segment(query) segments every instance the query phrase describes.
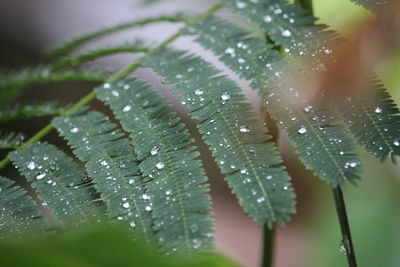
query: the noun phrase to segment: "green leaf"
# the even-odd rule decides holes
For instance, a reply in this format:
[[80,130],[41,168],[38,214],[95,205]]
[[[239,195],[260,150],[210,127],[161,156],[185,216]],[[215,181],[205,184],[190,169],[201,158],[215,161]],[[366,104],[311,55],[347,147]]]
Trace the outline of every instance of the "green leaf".
[[156,53],[148,56],[144,60],[144,64],[152,68],[161,75],[166,77],[166,82],[172,84],[172,91],[182,99],[182,103],[191,111],[190,115],[201,122],[197,125],[206,143],[210,148],[217,163],[244,210],[260,225],[267,224],[271,228],[274,221],[281,226],[290,219],[288,214],[295,211],[294,195],[289,176],[281,165],[282,160],[265,127],[262,127],[246,98],[236,84],[225,76],[218,76],[219,72],[207,62],[195,56],[169,49],[163,49]]
[[30,146],[27,149],[14,151],[9,153],[9,157],[22,175],[24,175],[31,184],[33,188],[37,190],[39,199],[42,201],[42,205],[50,209],[58,220],[60,220],[64,227],[67,228],[83,223],[87,224],[99,218],[102,213],[102,202],[92,202],[98,198],[97,194],[88,183],[89,181],[77,163],[54,146],[44,143],[38,143]]
[[369,9],[373,11],[378,11],[382,9],[386,9],[397,6],[398,5],[398,1],[394,0],[350,0],[353,2],[364,7],[364,8]]
[[387,91],[377,79],[368,79],[360,84],[358,89],[354,90],[354,94],[350,97],[337,101],[339,110],[341,110],[344,117],[349,124],[352,131],[360,144],[364,146],[366,150],[383,162],[389,155],[395,163],[395,156],[400,156],[400,110]]
[[175,114],[166,112],[169,105],[163,102],[161,95],[155,92],[145,83],[133,78],[127,78],[111,84],[107,83],[96,89],[99,99],[109,105],[125,130],[130,133],[138,158],[141,162],[139,166],[144,176],[148,181],[145,185],[146,189],[146,199],[150,199],[151,203],[146,209],[151,212],[154,220],[154,229],[162,250],[170,252],[179,249],[190,252],[194,249],[209,249],[212,245],[212,239],[209,235],[213,230],[210,198],[208,194],[209,187],[201,161],[196,159],[199,155],[185,126]]
[[358,174],[360,170],[360,158],[354,154],[355,143],[350,133],[343,124],[341,118],[328,103],[321,103],[318,98],[316,103],[309,103],[302,98],[307,92],[298,77],[292,77],[295,72],[289,66],[288,62],[260,38],[249,37],[249,33],[231,24],[215,18],[210,18],[194,25],[185,32],[198,35],[196,40],[206,48],[212,50],[230,69],[239,74],[241,78],[252,81],[251,87],[258,91],[269,113],[287,131],[290,142],[296,147],[302,161],[306,167],[314,171],[317,176],[335,186],[342,184],[346,179],[353,183],[359,178]]
[[248,0],[224,0],[225,5],[234,12],[239,13],[245,16],[251,21],[259,25],[262,30],[266,32],[271,39],[276,43],[284,47],[286,53],[297,58],[305,58],[308,60],[316,61],[314,67],[318,68],[320,56],[324,56],[329,55],[332,51],[331,42],[337,38],[337,34],[333,31],[327,30],[326,25],[315,25],[316,18],[315,18],[305,10],[295,4],[285,0],[260,0],[256,1]]
[[49,56],[63,56],[68,54],[72,52],[84,44],[99,38],[112,34],[125,30],[146,25],[149,24],[161,22],[181,22],[185,21],[181,13],[176,15],[166,16],[161,16],[139,20],[123,23],[93,32],[71,40],[53,48],[48,51],[47,54]]
[[43,231],[47,225],[47,222],[41,217],[40,212],[35,201],[28,195],[26,191],[9,179],[0,176],[0,211],[1,209],[0,218],[0,240],[3,239],[19,237],[30,235],[37,235],[36,231]]
[[14,149],[19,146],[24,139],[25,138],[24,134],[17,132],[11,132],[3,133],[5,132],[0,132],[0,149]]
[[9,103],[17,96],[21,93],[23,89],[30,85],[45,83],[69,81],[104,81],[106,76],[104,72],[93,69],[54,71],[49,66],[38,66],[33,68],[26,68],[19,71],[11,72],[0,72],[0,106],[5,103]]
[[124,228],[111,225],[83,227],[63,233],[40,239],[29,239],[0,241],[0,257],[2,261],[2,265],[11,267],[16,266],[65,267],[99,267],[122,266],[155,267],[233,267],[238,265],[229,260],[224,257],[214,253],[210,253],[190,256],[186,255],[173,255],[166,257],[153,248],[140,241],[133,242],[129,233]]
[[103,200],[107,205],[108,215],[116,219],[125,221],[135,233],[141,235],[143,239],[149,241],[152,235],[151,223],[151,215],[146,209],[150,204],[148,199],[142,196],[146,196],[143,180],[140,176],[137,159],[127,138],[123,138],[124,134],[115,124],[111,123],[107,117],[97,111],[81,112],[68,116],[55,118],[52,123],[57,129],[62,136],[66,138],[74,153],[81,161],[85,162],[86,169],[89,176],[93,178],[94,185],[98,192],[101,192],[101,196]]
[[67,57],[60,60],[51,65],[54,69],[58,69],[68,67],[75,67],[79,66],[83,63],[88,61],[97,59],[101,57],[118,53],[128,53],[147,52],[148,50],[140,40],[135,40],[137,41],[129,42],[123,44],[115,46],[102,48],[98,48],[76,56]]
[[5,107],[0,110],[0,123],[8,122],[13,120],[33,118],[37,117],[48,116],[58,115],[66,110],[66,108],[61,107],[60,103],[50,102],[47,103],[37,104],[19,105],[21,104],[14,105],[8,106],[10,107]]

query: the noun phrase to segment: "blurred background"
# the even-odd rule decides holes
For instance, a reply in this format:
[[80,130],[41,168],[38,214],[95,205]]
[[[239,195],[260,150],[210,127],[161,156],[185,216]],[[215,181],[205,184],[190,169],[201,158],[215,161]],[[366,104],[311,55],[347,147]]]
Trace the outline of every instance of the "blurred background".
[[[76,36],[119,23],[157,15],[164,15],[182,11],[186,14],[197,14],[211,6],[215,1],[164,0],[149,5],[137,0],[82,0],[1,0],[0,5],[0,69],[12,70],[41,63],[41,54],[45,49]],[[311,267],[318,266],[331,267],[346,266],[345,256],[338,250],[341,236],[331,193],[329,187],[303,168],[283,134],[280,146],[287,167],[292,177],[298,200],[297,213],[287,227],[277,231],[275,262],[277,267]],[[397,228],[400,224],[400,168],[388,162],[380,164],[360,149],[364,162],[363,178],[357,187],[347,185],[344,191],[359,266],[367,267],[371,266],[400,267],[400,232]],[[237,261],[242,266],[258,266],[261,254],[261,230],[244,214],[220,175],[216,166],[210,157],[210,152],[202,143],[198,142],[204,164],[212,185],[212,195],[216,220],[216,239],[218,251]],[[320,22],[327,24],[349,38],[359,25],[373,17],[371,13],[345,0],[314,0],[315,15],[320,18]],[[96,83],[67,83],[63,84],[30,87],[20,100],[24,102],[57,99],[64,103],[72,103],[91,90]],[[165,39],[182,25],[161,23],[139,29],[125,31],[89,44],[77,53],[88,50],[94,47],[118,44],[138,38],[143,38],[153,44]],[[400,103],[400,56],[395,56],[384,64],[378,65],[376,70],[399,105]],[[156,86],[174,105],[195,137],[200,140],[196,130],[196,122],[189,119],[185,110],[176,97],[171,94],[152,71],[140,68],[135,74]],[[222,70],[224,66],[209,52],[205,51],[190,38],[183,37],[173,43],[174,47],[190,50],[213,62]],[[1,126],[2,130],[17,129],[32,135],[48,123],[49,117],[32,121],[20,121]],[[90,63],[95,66],[110,66],[116,69],[122,68],[132,62],[135,57],[129,54],[120,54]],[[256,111],[259,111],[259,102],[255,93],[251,91],[246,83],[238,81],[253,104]],[[53,132],[45,139],[65,148],[65,143]],[[7,176],[16,176],[14,169],[8,166]],[[92,103],[94,107],[106,111],[100,103]],[[238,80],[236,75],[228,71],[223,72]],[[221,15],[229,19],[230,15],[222,11]]]

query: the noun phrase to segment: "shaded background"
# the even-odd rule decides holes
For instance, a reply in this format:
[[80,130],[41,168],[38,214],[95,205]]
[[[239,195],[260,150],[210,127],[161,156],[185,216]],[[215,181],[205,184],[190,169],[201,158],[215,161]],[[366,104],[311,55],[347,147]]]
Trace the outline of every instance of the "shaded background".
[[[73,37],[119,23],[155,15],[168,14],[180,11],[191,14],[199,13],[208,8],[214,1],[165,0],[149,6],[140,6],[139,1],[129,0],[112,1],[108,0],[2,0],[0,4],[0,69],[17,69],[23,66],[33,65],[40,62],[40,54],[44,49]],[[284,135],[280,144],[285,163],[292,177],[298,199],[298,212],[288,226],[277,233],[276,256],[276,266],[281,267],[346,266],[345,257],[339,250],[340,236],[339,228],[329,187],[303,168],[292,151]],[[346,185],[345,194],[357,257],[361,266],[381,266],[400,267],[400,232],[398,228],[400,221],[399,205],[400,201],[400,177],[399,168],[389,163],[380,164],[360,149],[364,162],[363,179],[357,187]],[[261,231],[248,217],[244,215],[220,175],[207,148],[202,143],[198,142],[204,164],[212,185],[212,195],[216,220],[216,241],[218,250],[234,259],[244,266],[258,266],[261,250]],[[358,24],[373,16],[368,12],[346,0],[315,0],[315,14],[324,22],[348,37]],[[21,101],[52,99],[60,99],[64,103],[74,102],[92,89],[95,83],[68,83],[63,84],[29,87]],[[152,45],[164,39],[182,25],[161,23],[140,29],[125,31],[89,44],[81,52],[95,47],[116,44],[142,37]],[[395,57],[381,66],[377,66],[377,70],[394,97],[396,102],[400,105],[400,57]],[[195,127],[195,122],[189,119],[183,106],[160,82],[160,78],[148,69],[139,69],[136,74],[154,85],[170,100],[188,125],[193,135],[200,140]],[[221,69],[225,69],[210,52],[205,51],[189,37],[183,37],[173,43],[174,47],[191,50],[213,62]],[[32,121],[28,120],[0,126],[2,130],[17,129],[31,135],[48,123],[49,117]],[[95,61],[91,65],[102,66],[111,66],[117,69],[128,65],[136,57],[129,54],[121,54]],[[258,112],[258,100],[254,92],[250,91],[246,83],[238,81]],[[65,148],[65,143],[53,132],[45,139]],[[105,109],[100,103],[92,103],[95,108]],[[223,71],[237,80],[237,76],[230,71]],[[9,167],[6,171],[15,176],[15,171]],[[229,14],[221,14],[229,19]]]

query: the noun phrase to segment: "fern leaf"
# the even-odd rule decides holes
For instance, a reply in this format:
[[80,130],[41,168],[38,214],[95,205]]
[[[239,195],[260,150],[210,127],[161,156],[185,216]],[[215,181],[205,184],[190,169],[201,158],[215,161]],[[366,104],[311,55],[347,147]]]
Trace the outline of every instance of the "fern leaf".
[[128,53],[147,52],[148,50],[141,41],[136,41],[128,43],[111,47],[100,48],[75,56],[67,57],[60,60],[53,64],[52,66],[54,69],[58,69],[68,67],[75,67],[79,66],[84,62],[90,61],[105,56],[118,53]]
[[375,79],[368,79],[360,85],[359,90],[355,90],[353,95],[342,101],[338,101],[338,105],[344,117],[350,125],[350,128],[361,145],[365,146],[366,150],[383,162],[389,155],[395,163],[394,156],[400,156],[400,111],[398,107],[392,99],[390,95],[379,81]]
[[383,8],[389,8],[398,5],[398,1],[394,0],[350,0],[353,2],[364,7],[364,8],[369,9],[375,11],[379,10]]
[[33,84],[57,82],[70,81],[104,81],[106,76],[106,72],[92,69],[85,70],[85,69],[76,71],[72,70],[58,71],[53,71],[49,66],[39,66],[34,68],[26,68],[16,72],[0,73],[0,106],[6,102],[9,102],[14,98],[26,87]]
[[37,117],[48,116],[52,116],[60,114],[66,110],[66,108],[61,108],[59,104],[54,102],[50,102],[46,103],[39,104],[19,105],[14,105],[0,109],[0,123],[8,122],[14,120],[32,118]]
[[318,60],[320,55],[326,55],[332,53],[331,42],[337,38],[337,34],[327,29],[326,25],[314,25],[316,19],[305,10],[295,4],[285,0],[261,0],[257,1],[247,0],[224,0],[226,6],[234,12],[239,13],[245,16],[251,21],[259,25],[262,30],[266,32],[271,39],[276,43],[284,47],[286,53],[295,57],[317,60],[314,64],[321,64]]
[[15,132],[7,132],[9,133],[0,132],[0,149],[14,149],[19,146],[24,139],[25,137],[25,135],[21,133]]
[[151,199],[151,205],[147,209],[152,211],[155,231],[162,250],[170,252],[179,249],[190,251],[194,249],[210,249],[212,238],[208,235],[213,229],[210,198],[208,194],[209,188],[205,174],[200,161],[196,159],[199,155],[188,132],[175,113],[165,113],[169,105],[161,102],[162,97],[153,91],[150,86],[141,81],[128,78],[97,88],[98,97],[112,108],[113,112],[121,122],[123,128],[130,133],[138,158],[141,162],[139,166],[143,174],[149,182],[145,184],[147,193],[146,198]]
[[94,32],[82,36],[72,40],[64,43],[49,50],[47,53],[48,56],[61,56],[66,55],[77,49],[79,47],[84,44],[99,38],[122,31],[136,27],[142,26],[153,23],[164,22],[172,22],[172,23],[185,21],[184,17],[179,12],[178,14],[169,16],[161,16],[139,20],[123,23]]
[[182,103],[190,109],[192,117],[201,121],[198,126],[201,134],[212,151],[214,157],[229,185],[237,196],[244,210],[260,225],[266,223],[271,228],[273,221],[282,226],[289,218],[288,214],[294,212],[294,196],[289,176],[280,165],[282,160],[274,145],[267,134],[267,129],[261,126],[255,118],[256,116],[240,89],[233,81],[224,76],[216,76],[219,72],[207,62],[194,56],[168,49],[163,49],[156,53],[148,56],[144,59],[144,64],[153,68],[161,75],[166,77],[166,83],[176,84],[171,89],[182,98]]
[[341,184],[346,180],[354,182],[359,179],[358,174],[360,170],[360,160],[353,152],[355,145],[350,132],[342,125],[340,115],[329,108],[326,103],[313,105],[307,104],[302,105],[300,100],[302,91],[293,87],[295,81],[291,82],[288,74],[292,73],[281,56],[261,39],[254,37],[249,37],[249,33],[231,24],[214,18],[210,18],[194,25],[187,32],[198,36],[196,40],[206,48],[211,50],[231,69],[245,79],[252,81],[251,87],[259,92],[269,113],[283,127],[287,130],[290,142],[296,147],[302,161],[306,167],[314,171],[317,176],[335,186]]
[[93,182],[98,192],[101,192],[102,199],[106,202],[109,216],[128,222],[133,230],[147,240],[151,237],[151,217],[146,208],[149,204],[149,200],[142,196],[146,196],[139,171],[137,160],[133,152],[133,148],[130,144],[128,138],[121,138],[124,134],[102,114],[98,112],[92,111],[85,113],[79,113],[65,117],[56,117],[52,122],[62,136],[67,139],[75,154],[81,161],[85,162],[86,169],[89,176],[94,178]]
[[25,236],[29,232],[34,234],[34,230],[44,230],[47,225],[43,218],[40,215],[40,211],[37,206],[35,201],[19,186],[14,184],[14,182],[4,177],[0,177],[0,211],[1,209],[0,218],[0,239],[13,238],[16,236]]
[[101,214],[101,202],[91,202],[97,198],[97,196],[93,189],[86,184],[88,182],[78,164],[54,146],[44,143],[30,145],[26,150],[19,150],[9,153],[10,158],[21,174],[25,176],[29,182],[32,182],[32,187],[37,190],[39,199],[43,200],[42,205],[47,206],[62,223],[65,228],[69,228],[80,223],[89,223]]

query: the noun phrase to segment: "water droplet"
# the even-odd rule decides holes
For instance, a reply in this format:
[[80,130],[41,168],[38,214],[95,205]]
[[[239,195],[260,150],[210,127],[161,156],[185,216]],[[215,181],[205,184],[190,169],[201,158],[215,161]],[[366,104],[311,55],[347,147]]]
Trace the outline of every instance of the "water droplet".
[[230,99],[230,95],[226,93],[224,93],[221,95],[221,99],[224,101],[226,101]]
[[307,129],[303,126],[297,131],[299,134],[303,134],[307,132]]
[[152,210],[151,206],[146,206],[145,209],[147,211],[151,211]]
[[44,179],[43,178],[47,175],[44,173],[37,175],[36,178],[38,180]]
[[257,202],[260,203],[266,200],[265,199],[264,197],[261,197],[257,199]]
[[239,64],[241,64],[245,63],[245,59],[241,58],[239,58],[238,61]]
[[71,129],[70,132],[73,133],[77,133],[79,130],[79,128],[75,127]]
[[380,114],[378,113],[382,113],[382,109],[380,107],[376,107],[375,112],[375,113]]
[[181,79],[183,76],[181,74],[177,74],[176,77],[177,79]]
[[204,92],[200,89],[197,89],[194,91],[195,95],[199,96],[203,95]]
[[102,86],[106,89],[108,89],[112,86],[108,83],[106,83]]
[[236,4],[237,8],[242,9],[247,7],[247,3],[240,1],[236,1]]
[[270,23],[272,21],[272,17],[268,15],[265,15],[263,18],[263,19],[266,23]]
[[34,170],[36,167],[36,166],[35,162],[32,161],[27,164],[27,168],[30,170]]
[[103,160],[103,162],[102,160],[100,164],[103,166],[107,166],[108,165],[107,161]]
[[119,95],[118,91],[113,90],[111,93],[113,96],[118,97],[119,97]]
[[266,178],[268,179],[266,180],[271,180],[272,178],[271,174],[270,176],[269,174]]
[[248,174],[248,170],[247,169],[243,169],[239,171],[241,172],[239,173],[244,174]]
[[134,221],[132,221],[131,223],[130,221],[130,226],[133,227],[137,226],[136,225]]
[[157,147],[153,147],[150,152],[150,154],[154,156],[155,155],[158,153],[158,148]]
[[125,84],[123,88],[126,90],[130,89],[130,85],[127,84],[126,86]]
[[167,190],[165,193],[166,195],[170,195],[171,194],[171,190]]
[[150,199],[149,195],[145,193],[143,194],[142,195],[142,199],[146,200]]
[[292,35],[290,31],[289,30],[285,30],[282,32],[282,36],[285,37],[290,37]]
[[239,130],[239,131],[243,133],[247,133],[250,132],[250,129],[246,128],[245,126],[241,126]]
[[400,142],[398,141],[394,141],[393,144],[394,146],[399,147],[400,146]]
[[163,169],[165,165],[164,164],[163,162],[157,162],[159,163],[155,163],[157,164],[155,165],[157,169]]
[[225,53],[230,55],[231,57],[235,57],[235,49],[231,47],[227,47],[229,48],[226,48]]
[[120,221],[124,219],[123,218],[122,216],[118,216],[117,219],[118,220]]
[[129,105],[125,105],[127,106],[123,107],[122,111],[125,112],[127,112],[131,110],[131,106]]
[[132,184],[135,182],[134,179],[129,179],[129,182],[127,183]]
[[326,54],[331,54],[332,52],[332,50],[330,49],[325,49],[324,52]]
[[121,205],[125,208],[129,208],[130,206],[131,205],[127,202],[125,202]]
[[288,186],[284,186],[283,188],[285,191],[288,190]]
[[312,106],[308,105],[310,106],[306,106],[304,109],[304,111],[309,112],[312,110]]

